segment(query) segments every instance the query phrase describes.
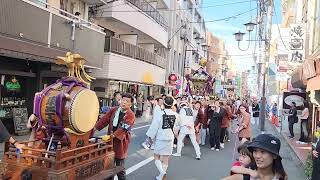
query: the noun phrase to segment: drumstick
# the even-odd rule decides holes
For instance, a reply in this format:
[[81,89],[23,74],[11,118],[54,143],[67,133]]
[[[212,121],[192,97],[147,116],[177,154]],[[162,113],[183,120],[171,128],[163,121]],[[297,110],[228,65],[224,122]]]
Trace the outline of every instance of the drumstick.
[[[52,143],[54,135],[54,132],[51,137],[48,145],[47,150],[48,152],[50,149],[50,147]],[[46,152],[45,157],[48,158],[48,153],[47,154]]]

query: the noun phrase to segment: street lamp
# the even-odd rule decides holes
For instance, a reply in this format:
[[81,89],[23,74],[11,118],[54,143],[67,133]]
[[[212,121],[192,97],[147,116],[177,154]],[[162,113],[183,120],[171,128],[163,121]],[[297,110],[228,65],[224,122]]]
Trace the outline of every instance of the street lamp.
[[238,41],[238,48],[243,51],[245,51],[249,49],[250,43],[251,32],[253,31],[256,24],[257,23],[249,22],[243,25],[247,26],[246,27],[246,29],[249,33],[248,45],[246,49],[241,49],[240,46],[240,41],[244,40],[243,39],[243,36],[246,34],[244,33],[240,31],[239,31],[235,33],[234,32],[235,40]]

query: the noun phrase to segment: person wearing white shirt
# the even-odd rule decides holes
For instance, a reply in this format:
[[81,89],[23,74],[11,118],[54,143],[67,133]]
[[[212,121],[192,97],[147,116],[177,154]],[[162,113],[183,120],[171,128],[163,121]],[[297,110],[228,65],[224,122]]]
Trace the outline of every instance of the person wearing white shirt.
[[188,135],[194,147],[196,154],[196,159],[199,160],[200,160],[200,158],[201,154],[199,145],[196,140],[193,115],[193,110],[189,107],[187,102],[185,102],[185,101],[180,103],[181,108],[179,113],[180,117],[180,123],[179,121],[180,131],[178,136],[177,149],[177,153],[173,154],[173,156],[181,156],[181,154],[183,143],[184,138]]
[[154,145],[154,153],[155,165],[159,171],[159,175],[155,179],[160,180],[166,179],[166,173],[168,166],[169,162],[169,158],[172,154],[173,148],[173,143],[175,135],[174,132],[174,128],[176,125],[177,114],[172,110],[172,108],[174,101],[173,97],[167,96],[164,101],[164,110],[158,111],[155,112],[154,117],[147,134],[152,140],[155,140]]
[[308,102],[306,101],[304,101],[304,108],[300,116],[299,115],[300,121],[301,135],[299,141],[296,142],[299,144],[307,144],[308,140],[308,125],[309,113]]
[[[153,115],[152,121],[154,120],[155,116],[155,114],[159,114],[163,109],[163,101],[165,101],[161,98],[156,98],[156,101],[152,101],[154,102]],[[146,140],[142,143],[143,148],[148,149],[154,149],[152,141],[152,139],[150,139],[150,136],[148,136],[148,132],[146,133],[148,137],[147,136]]]

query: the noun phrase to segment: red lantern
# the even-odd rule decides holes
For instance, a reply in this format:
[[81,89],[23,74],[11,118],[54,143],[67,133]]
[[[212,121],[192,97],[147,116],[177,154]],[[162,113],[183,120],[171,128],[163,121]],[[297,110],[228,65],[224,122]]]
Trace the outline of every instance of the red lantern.
[[177,80],[177,76],[175,74],[171,74],[170,76],[169,74],[169,81],[176,81]]

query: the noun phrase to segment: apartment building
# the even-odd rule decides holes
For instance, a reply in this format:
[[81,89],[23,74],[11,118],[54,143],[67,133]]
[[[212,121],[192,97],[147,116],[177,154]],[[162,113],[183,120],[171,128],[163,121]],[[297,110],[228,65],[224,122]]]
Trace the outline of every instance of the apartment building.
[[[89,22],[88,12],[91,5],[102,5],[103,1],[93,0],[47,0],[1,0],[0,4],[0,98],[1,102],[0,109],[2,115],[0,120],[6,119],[5,124],[12,131],[13,124],[12,107],[6,107],[3,105],[10,101],[18,101],[22,103],[16,107],[26,108],[29,115],[33,112],[33,100],[34,94],[48,85],[54,82],[59,78],[66,75],[66,68],[55,64],[54,62],[57,56],[65,56],[66,52],[70,52],[80,53],[87,61],[86,68],[101,68],[104,49],[105,34],[99,26]],[[18,89],[12,90],[6,83],[13,83],[17,84]]]
[[201,12],[202,1],[196,0],[188,0],[184,1],[171,1],[171,10],[169,16],[169,29],[168,52],[168,60],[166,74],[166,78],[173,74],[177,75],[179,82],[179,86],[175,86],[169,83],[166,83],[166,87],[171,87],[169,88],[175,89],[176,87],[181,88],[176,91],[182,95],[185,82],[185,75],[190,74],[196,71],[200,68],[199,62],[202,57],[207,58],[206,31],[204,19],[202,11]]
[[102,6],[93,6],[91,15],[99,26],[104,28],[106,34],[105,41],[106,41],[103,60],[103,67],[97,70],[93,70],[93,75],[98,78],[92,85],[100,98],[107,102],[115,91],[128,92],[135,94],[143,94],[145,98],[150,95],[158,95],[163,92],[163,88],[165,84],[166,69],[165,71],[167,54],[168,30],[168,17],[169,1],[160,0],[156,1],[136,0],[121,0],[117,1],[113,1]]

